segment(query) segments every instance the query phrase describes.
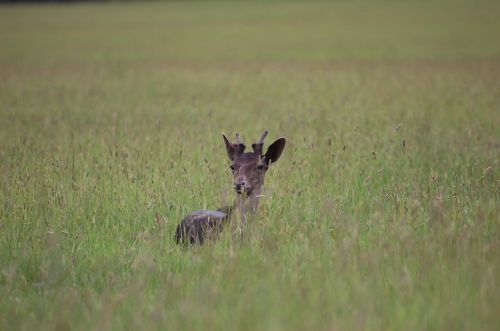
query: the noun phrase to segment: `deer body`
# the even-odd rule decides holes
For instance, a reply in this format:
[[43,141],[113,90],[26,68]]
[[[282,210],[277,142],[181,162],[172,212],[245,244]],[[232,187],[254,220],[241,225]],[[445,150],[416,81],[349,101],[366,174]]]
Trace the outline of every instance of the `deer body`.
[[265,131],[258,143],[252,144],[253,152],[244,153],[245,145],[241,142],[239,134],[235,134],[237,139],[236,143],[230,143],[226,136],[223,134],[227,154],[230,161],[232,162],[230,167],[233,174],[233,180],[236,198],[233,206],[227,206],[220,208],[215,211],[209,210],[203,210],[192,212],[185,217],[177,227],[175,236],[177,244],[201,244],[208,238],[217,238],[225,226],[238,216],[241,221],[237,228],[241,233],[246,225],[247,211],[252,214],[256,212],[258,207],[258,201],[261,194],[265,175],[271,164],[278,160],[284,148],[286,142],[286,138],[280,138],[270,145],[266,153],[262,155],[263,141],[267,135],[267,131]]

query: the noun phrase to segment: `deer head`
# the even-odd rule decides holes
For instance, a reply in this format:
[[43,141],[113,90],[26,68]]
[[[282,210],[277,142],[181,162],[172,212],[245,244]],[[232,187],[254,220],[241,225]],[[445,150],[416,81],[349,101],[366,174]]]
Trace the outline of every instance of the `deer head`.
[[280,157],[285,146],[286,138],[279,138],[269,146],[265,154],[262,153],[264,141],[269,131],[265,131],[258,142],[252,144],[253,152],[244,152],[246,147],[241,141],[239,133],[236,134],[236,143],[231,143],[224,133],[223,136],[228,157],[231,162],[230,166],[233,176],[234,189],[238,195],[242,195],[246,198],[256,198],[260,195],[264,181],[265,175],[271,164],[276,162]]

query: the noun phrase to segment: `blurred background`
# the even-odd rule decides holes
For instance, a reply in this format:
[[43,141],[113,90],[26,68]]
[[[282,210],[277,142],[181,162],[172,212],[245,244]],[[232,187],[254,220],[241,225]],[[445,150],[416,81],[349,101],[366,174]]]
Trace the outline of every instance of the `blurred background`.
[[54,61],[65,63],[97,64],[106,62],[116,64],[137,62],[155,64],[202,63],[244,63],[308,62],[319,63],[342,60],[445,60],[489,59],[498,57],[500,45],[496,42],[498,5],[496,1],[361,1],[319,1],[315,2],[297,1],[240,1],[232,2],[200,1],[106,2],[51,2],[27,5],[22,1],[1,7],[2,35],[2,63],[26,63]]

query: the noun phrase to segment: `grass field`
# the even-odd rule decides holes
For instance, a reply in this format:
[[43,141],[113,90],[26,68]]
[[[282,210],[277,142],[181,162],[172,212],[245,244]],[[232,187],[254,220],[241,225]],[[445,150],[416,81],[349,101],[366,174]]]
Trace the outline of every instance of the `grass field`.
[[[492,1],[448,2],[356,2],[256,3],[206,2],[0,6],[0,330],[366,330],[497,330],[500,326],[500,220],[499,216],[500,94],[500,3]],[[270,130],[269,142],[282,135],[289,139],[283,157],[269,170],[260,209],[243,244],[233,245],[227,232],[219,241],[183,251],[173,243],[174,228],[183,216],[192,210],[218,207],[233,200],[232,181],[221,132],[232,136],[239,130],[248,145],[265,129]]]

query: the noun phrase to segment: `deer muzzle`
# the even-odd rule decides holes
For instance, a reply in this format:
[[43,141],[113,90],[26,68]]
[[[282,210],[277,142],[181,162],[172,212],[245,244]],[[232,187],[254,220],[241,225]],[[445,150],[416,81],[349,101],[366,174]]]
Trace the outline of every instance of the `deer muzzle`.
[[247,190],[247,188],[245,186],[245,182],[235,182],[234,184],[234,188],[236,192],[236,193],[241,194]]

